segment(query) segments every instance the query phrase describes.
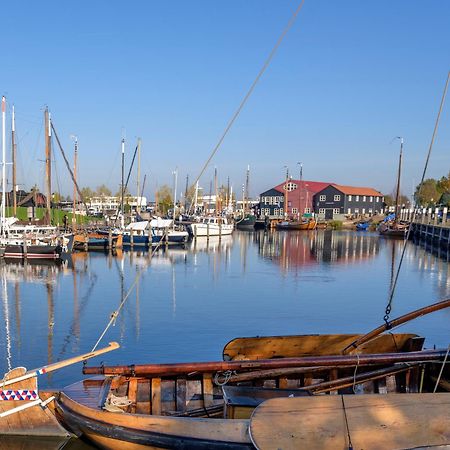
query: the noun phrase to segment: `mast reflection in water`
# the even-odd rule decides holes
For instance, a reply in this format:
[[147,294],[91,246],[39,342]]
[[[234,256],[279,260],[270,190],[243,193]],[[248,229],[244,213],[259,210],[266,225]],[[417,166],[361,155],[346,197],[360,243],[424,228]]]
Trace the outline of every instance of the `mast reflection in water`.
[[[382,239],[373,233],[320,231],[314,232],[236,232],[231,236],[198,239],[181,248],[172,248],[152,256],[148,251],[118,251],[115,255],[100,253],[74,253],[71,259],[62,263],[0,262],[2,285],[0,371],[20,365],[30,369],[90,351],[121,302],[126,299],[115,324],[108,331],[101,345],[117,340],[122,348],[104,357],[105,363],[120,364],[221,359],[221,351],[226,342],[238,336],[318,333],[342,333],[365,332],[382,324],[390,284],[398,262],[403,242]],[[394,302],[391,318],[450,296],[449,263],[409,242]],[[426,345],[448,346],[448,327],[450,311],[442,311],[406,325],[401,331],[426,335]],[[72,366],[40,380],[41,387],[65,385],[80,378],[81,366]]]

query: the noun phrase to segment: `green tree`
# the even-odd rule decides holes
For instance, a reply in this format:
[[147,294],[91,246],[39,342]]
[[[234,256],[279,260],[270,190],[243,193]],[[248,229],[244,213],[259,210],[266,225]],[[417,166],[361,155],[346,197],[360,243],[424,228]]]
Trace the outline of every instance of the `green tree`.
[[164,214],[166,214],[169,209],[174,206],[173,205],[172,190],[168,185],[163,185],[157,190],[156,194],[157,202],[157,207],[158,211]]
[[446,178],[444,175],[438,182],[437,180],[437,189],[440,194],[449,193],[450,193],[450,170]]
[[[420,206],[432,206],[437,202],[441,195],[438,190],[437,181],[434,179],[428,179],[423,182],[421,189],[420,189],[420,185],[417,186],[415,192],[414,196],[416,203]],[[419,195],[419,190],[421,191]]]
[[104,196],[108,197],[112,195],[111,191],[106,185],[102,184],[102,185],[97,187],[96,192],[97,195],[100,196]]
[[84,201],[86,202],[90,200],[94,195],[94,192],[88,187],[84,187],[82,188],[81,189],[81,193]]

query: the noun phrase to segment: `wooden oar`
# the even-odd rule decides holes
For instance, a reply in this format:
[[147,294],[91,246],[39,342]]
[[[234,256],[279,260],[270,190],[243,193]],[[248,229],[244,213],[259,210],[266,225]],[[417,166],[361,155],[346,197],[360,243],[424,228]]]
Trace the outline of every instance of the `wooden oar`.
[[98,350],[57,362],[44,366],[40,368],[29,371],[21,376],[6,380],[0,382],[0,388],[9,385],[31,378],[36,377],[39,375],[51,372],[76,363],[87,360],[94,357],[111,351],[116,349],[121,346],[116,342],[110,342],[108,346]]
[[119,366],[83,367],[83,374],[121,375],[126,376],[167,376],[172,375],[210,373],[229,370],[236,371],[250,371],[268,369],[300,367],[335,366],[349,366],[375,364],[392,364],[400,362],[419,362],[444,360],[447,350],[428,350],[413,352],[372,354],[319,356],[294,358],[283,358],[259,360],[198,362],[190,363],[158,364]]
[[423,316],[436,311],[450,307],[450,298],[442,301],[419,309],[406,314],[380,326],[366,334],[354,341],[343,349],[342,353],[344,354],[350,350],[352,350],[356,348],[360,345],[371,340],[385,331],[391,329],[416,318]]

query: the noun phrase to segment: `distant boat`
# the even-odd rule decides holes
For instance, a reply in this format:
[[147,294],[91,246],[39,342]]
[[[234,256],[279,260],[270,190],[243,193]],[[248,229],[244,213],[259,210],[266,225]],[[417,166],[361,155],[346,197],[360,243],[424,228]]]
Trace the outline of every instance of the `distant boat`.
[[397,181],[396,193],[395,208],[395,214],[388,215],[385,220],[379,225],[378,230],[379,234],[386,237],[397,238],[401,238],[405,239],[407,237],[409,226],[409,224],[405,223],[401,223],[399,220],[399,213],[400,207],[399,203],[400,193],[400,184],[402,163],[403,145],[403,138],[399,138],[400,140],[400,149],[398,170]]
[[188,230],[190,234],[196,237],[211,236],[216,236],[229,235],[233,233],[234,225],[228,221],[229,220],[225,217],[210,216],[200,217],[199,222],[192,223],[188,226]]
[[281,230],[313,230],[316,228],[316,224],[315,220],[311,218],[309,221],[302,221],[288,220],[280,222],[276,224],[276,229]]
[[245,230],[250,231],[255,229],[256,220],[256,216],[254,214],[248,213],[242,218],[237,220],[236,223],[236,228],[240,230]]
[[243,230],[250,231],[254,230],[256,222],[256,216],[248,210],[249,185],[249,180],[250,170],[249,165],[247,168],[245,189],[244,187],[243,191],[243,196],[242,215],[237,219],[235,223],[237,229]]
[[356,230],[361,231],[367,231],[369,229],[370,225],[371,224],[367,221],[363,221],[365,222],[358,222],[356,225]]

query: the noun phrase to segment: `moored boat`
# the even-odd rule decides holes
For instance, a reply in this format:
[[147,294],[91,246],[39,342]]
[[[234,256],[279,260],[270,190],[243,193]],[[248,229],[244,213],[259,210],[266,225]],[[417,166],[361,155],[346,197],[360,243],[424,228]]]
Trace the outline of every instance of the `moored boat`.
[[[253,424],[252,414],[255,408],[272,398],[287,397],[304,397],[305,403],[310,396],[328,397],[330,393],[349,394],[348,397],[363,393],[409,393],[433,390],[447,350],[433,350],[416,352],[277,358],[265,360],[119,366],[84,367],[84,374],[101,374],[101,377],[83,380],[62,390],[57,399],[56,406],[57,415],[70,430],[87,438],[100,447],[109,449],[124,448],[131,450],[146,448],[224,449],[246,449],[255,448],[249,433]],[[447,366],[437,386],[437,392],[444,392],[448,376]],[[449,423],[445,416],[444,425]]]
[[210,216],[206,216],[200,218],[198,222],[191,223],[188,227],[189,233],[195,237],[199,237],[218,236],[228,235],[232,234],[234,226],[231,222],[230,224],[226,217]]

